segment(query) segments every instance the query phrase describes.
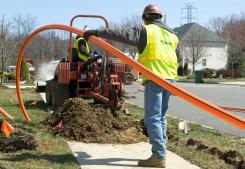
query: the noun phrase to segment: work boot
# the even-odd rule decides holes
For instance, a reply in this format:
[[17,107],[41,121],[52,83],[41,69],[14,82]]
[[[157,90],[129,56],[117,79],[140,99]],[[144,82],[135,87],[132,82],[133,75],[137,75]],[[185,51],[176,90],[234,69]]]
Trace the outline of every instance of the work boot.
[[141,160],[138,162],[138,166],[145,167],[153,167],[164,168],[166,167],[165,162],[165,160],[164,159],[160,159],[152,155],[151,157],[145,160]]

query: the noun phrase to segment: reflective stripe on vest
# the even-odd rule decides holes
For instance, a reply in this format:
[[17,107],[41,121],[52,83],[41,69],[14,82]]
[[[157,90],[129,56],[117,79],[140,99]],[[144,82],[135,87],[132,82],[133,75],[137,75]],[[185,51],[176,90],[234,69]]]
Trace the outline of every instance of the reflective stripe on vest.
[[[163,78],[177,78],[177,69],[178,65],[176,53],[176,49],[178,44],[178,39],[176,35],[156,25],[152,24],[148,25],[145,25],[146,30],[147,34],[147,43],[145,48],[141,55],[140,53],[138,61],[145,66],[155,73],[159,75]],[[154,68],[154,62],[159,65],[158,63],[161,62],[161,65],[165,65],[164,66],[163,70],[165,70],[165,72],[159,72],[159,68]],[[151,64],[151,66],[148,65]],[[168,70],[170,69],[171,71]]]
[[[76,39],[73,45],[74,46],[72,47],[77,49],[78,57],[84,61],[87,61],[88,60],[88,56],[84,55],[83,54],[79,52],[78,45],[78,44],[80,40],[84,40],[85,42],[84,38],[80,38]],[[86,50],[85,48],[86,52],[90,53],[88,52],[90,51],[87,41],[86,43]]]

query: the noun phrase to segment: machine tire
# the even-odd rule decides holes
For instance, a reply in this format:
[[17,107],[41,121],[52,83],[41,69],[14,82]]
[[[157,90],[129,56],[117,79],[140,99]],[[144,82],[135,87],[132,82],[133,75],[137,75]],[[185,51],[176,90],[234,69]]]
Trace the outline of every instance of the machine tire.
[[65,85],[58,84],[58,81],[53,79],[49,81],[48,81],[47,85],[46,96],[47,104],[52,106],[55,107],[62,105],[64,101],[65,100],[69,98],[70,98],[69,86]]
[[130,73],[126,73],[128,74],[125,74],[125,79],[124,80],[125,84],[132,84],[134,80],[134,76]]
[[125,72],[128,73],[132,70],[132,67],[130,65],[126,64],[125,67]]
[[119,108],[118,105],[121,100],[121,98],[119,90],[117,86],[112,86],[110,87],[111,89],[111,95],[109,97],[110,102],[109,104],[111,111],[112,115],[115,117],[119,117],[119,115],[120,111],[117,110],[120,110],[120,106]]
[[69,87],[66,85],[64,85],[58,84],[58,82],[56,79],[53,84],[52,97],[52,103],[53,107],[56,107],[61,105],[65,102],[63,101],[70,98],[70,96]]
[[52,99],[51,86],[51,82],[52,84],[51,80],[49,81],[47,81],[45,92],[46,96],[46,102],[48,106],[52,106]]

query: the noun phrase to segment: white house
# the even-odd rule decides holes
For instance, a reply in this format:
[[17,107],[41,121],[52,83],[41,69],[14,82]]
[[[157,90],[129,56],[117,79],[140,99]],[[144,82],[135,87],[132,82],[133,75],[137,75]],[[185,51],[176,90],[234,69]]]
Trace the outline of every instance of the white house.
[[183,65],[188,62],[188,68],[192,70],[192,63],[190,63],[190,57],[188,57],[188,55],[186,51],[191,48],[187,42],[188,42],[192,41],[193,33],[194,32],[198,32],[197,36],[203,34],[201,35],[205,35],[204,41],[203,46],[205,48],[205,52],[203,52],[203,56],[195,63],[195,70],[200,70],[206,68],[218,69],[225,68],[227,61],[227,43],[220,37],[215,33],[196,23],[190,23],[174,29],[174,33],[175,32],[179,38],[179,40],[181,45],[179,53],[181,58],[182,58],[182,65]]

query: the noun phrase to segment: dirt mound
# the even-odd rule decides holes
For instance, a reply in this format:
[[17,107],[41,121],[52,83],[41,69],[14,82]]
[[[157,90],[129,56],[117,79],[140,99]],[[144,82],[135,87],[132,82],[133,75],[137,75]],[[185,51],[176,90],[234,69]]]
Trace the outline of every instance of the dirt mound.
[[219,148],[215,147],[213,147],[209,149],[209,147],[203,143],[201,142],[203,141],[194,140],[193,138],[189,138],[191,139],[188,139],[186,145],[189,146],[196,146],[196,150],[201,151],[207,149],[209,150],[207,151],[209,154],[218,156],[221,159],[225,161],[225,163],[230,164],[236,167],[236,169],[245,169],[245,165],[244,158],[239,152],[234,150],[230,150],[225,152],[222,152]]
[[199,144],[196,148],[196,150],[200,151],[203,150],[208,149],[208,146],[207,146],[203,144]]
[[220,157],[222,159],[228,164],[234,165],[235,166],[239,169],[245,169],[245,165],[243,156],[237,151],[233,150],[229,150],[229,151],[223,153]]
[[215,155],[220,156],[222,155],[222,151],[217,148],[218,147],[212,147],[214,148],[210,148],[209,152],[211,155]]
[[38,145],[37,140],[33,137],[34,130],[23,125],[16,123],[18,124],[14,124],[15,129],[13,133],[11,134],[9,138],[8,139],[5,135],[1,135],[0,138],[0,152],[8,153],[9,152],[15,152],[19,150],[34,150]]
[[143,133],[143,125],[142,121],[133,121],[126,119],[117,118],[112,115],[109,109],[105,109],[97,106],[86,103],[86,101],[80,98],[73,98],[65,101],[63,106],[56,109],[43,123],[49,125],[52,132],[56,135],[64,136],[70,139],[80,141],[87,143],[122,143],[120,144],[135,143],[145,141],[147,141],[147,137]]

